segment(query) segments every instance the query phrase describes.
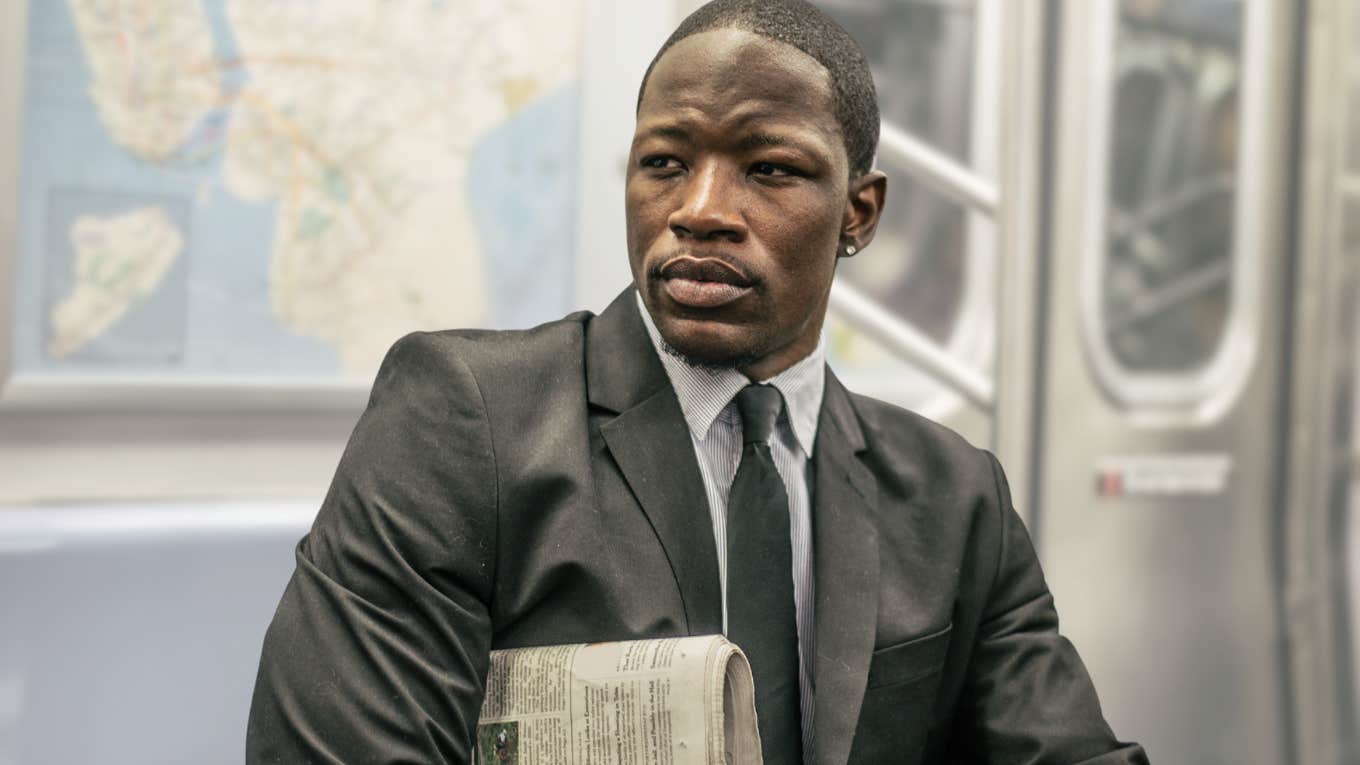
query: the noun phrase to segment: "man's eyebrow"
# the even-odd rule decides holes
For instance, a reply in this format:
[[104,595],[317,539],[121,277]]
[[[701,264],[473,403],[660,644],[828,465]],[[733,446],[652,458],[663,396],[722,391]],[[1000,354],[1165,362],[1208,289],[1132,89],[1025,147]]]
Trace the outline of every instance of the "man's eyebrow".
[[677,125],[659,125],[644,131],[638,138],[664,138],[684,142],[689,142],[691,137],[689,132],[682,127]]
[[740,140],[738,145],[741,150],[749,150],[768,147],[776,147],[793,146],[797,144],[787,138],[778,135],[767,133],[752,133],[745,136]]

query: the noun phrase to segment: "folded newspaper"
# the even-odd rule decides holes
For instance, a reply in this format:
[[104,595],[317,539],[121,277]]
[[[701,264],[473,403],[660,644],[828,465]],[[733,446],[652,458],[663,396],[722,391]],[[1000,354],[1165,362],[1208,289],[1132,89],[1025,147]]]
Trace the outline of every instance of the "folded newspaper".
[[486,693],[477,730],[477,765],[709,765],[761,763],[751,670],[740,649],[720,635],[696,637],[555,646],[492,651]]

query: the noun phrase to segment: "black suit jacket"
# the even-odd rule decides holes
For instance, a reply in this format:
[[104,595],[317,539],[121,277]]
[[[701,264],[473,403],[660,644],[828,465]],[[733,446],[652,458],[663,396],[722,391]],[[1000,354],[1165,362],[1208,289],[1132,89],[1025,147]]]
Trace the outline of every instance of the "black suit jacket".
[[[297,547],[297,567],[266,636],[249,722],[248,761],[256,763],[469,763],[492,648],[720,633],[720,590],[710,517],[693,448],[674,391],[647,337],[630,289],[597,318],[585,312],[523,332],[455,331],[410,335],[392,347],[313,527]],[[829,371],[812,463],[815,591],[815,761],[820,765],[855,763],[1144,763],[1141,749],[1116,742],[1104,721],[1086,672],[1071,645],[1058,634],[1053,602],[996,460],[940,426],[885,403],[849,394]]]

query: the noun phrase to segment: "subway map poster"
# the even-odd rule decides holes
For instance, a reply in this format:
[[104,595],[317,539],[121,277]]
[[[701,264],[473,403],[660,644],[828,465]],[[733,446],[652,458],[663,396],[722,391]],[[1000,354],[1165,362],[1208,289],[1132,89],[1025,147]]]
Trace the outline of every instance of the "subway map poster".
[[573,261],[581,9],[577,0],[30,0],[25,59],[18,242],[11,363],[13,374],[91,380],[142,375],[164,379],[369,379],[385,351],[401,334],[418,329],[527,326],[570,310]]

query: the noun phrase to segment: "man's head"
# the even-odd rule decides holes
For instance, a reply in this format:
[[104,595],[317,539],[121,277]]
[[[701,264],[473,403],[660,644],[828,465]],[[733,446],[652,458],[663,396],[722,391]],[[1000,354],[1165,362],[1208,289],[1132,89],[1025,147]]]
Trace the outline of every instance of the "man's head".
[[701,8],[680,25],[653,61],[642,86],[627,179],[628,247],[635,282],[665,341],[695,363],[736,367],[756,380],[773,376],[813,350],[820,332],[837,258],[864,248],[872,240],[885,196],[886,177],[870,169],[878,132],[878,112],[869,73],[858,45],[834,22],[802,0],[718,0]]

